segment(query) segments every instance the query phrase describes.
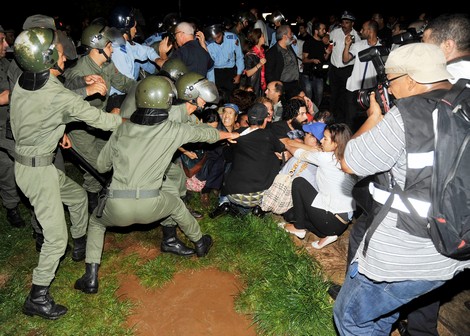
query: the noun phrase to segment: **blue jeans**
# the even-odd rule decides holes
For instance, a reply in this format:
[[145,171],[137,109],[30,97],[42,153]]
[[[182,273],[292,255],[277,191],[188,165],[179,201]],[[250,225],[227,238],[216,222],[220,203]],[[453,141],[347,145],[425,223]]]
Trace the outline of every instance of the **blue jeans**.
[[306,96],[310,98],[319,109],[322,101],[324,89],[324,81],[323,77],[319,77],[302,74],[302,83]]
[[340,335],[371,336],[382,335],[386,336],[390,335],[392,324],[399,318],[399,313],[398,308],[418,297],[430,291],[443,285],[446,281],[422,281],[376,282],[369,279],[358,272],[358,263],[353,263],[349,268],[346,278],[335,302],[334,309],[334,320],[337,328]]

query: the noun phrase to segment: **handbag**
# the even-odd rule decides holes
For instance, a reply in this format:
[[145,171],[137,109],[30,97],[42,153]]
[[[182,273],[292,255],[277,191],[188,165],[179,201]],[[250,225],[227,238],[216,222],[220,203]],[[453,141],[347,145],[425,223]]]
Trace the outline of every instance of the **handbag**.
[[299,170],[300,171],[296,171],[301,161],[299,159],[287,173],[281,172],[277,174],[272,184],[264,193],[260,206],[263,211],[268,212],[272,212],[276,214],[283,214],[293,206],[292,196],[291,192],[292,188],[292,180],[296,177],[307,167],[308,163],[304,162]]
[[193,177],[196,174],[202,169],[206,161],[207,157],[206,152],[201,149],[195,149],[197,150],[193,150],[198,156],[198,158],[194,159],[190,159],[185,155],[181,155],[181,160],[183,168],[185,175],[189,178]]

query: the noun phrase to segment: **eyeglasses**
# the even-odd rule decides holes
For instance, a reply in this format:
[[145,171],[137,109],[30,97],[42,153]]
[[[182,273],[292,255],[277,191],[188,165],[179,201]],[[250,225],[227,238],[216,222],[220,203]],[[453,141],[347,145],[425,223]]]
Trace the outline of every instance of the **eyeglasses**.
[[395,77],[391,79],[387,79],[385,83],[387,88],[388,87],[389,87],[391,82],[402,77],[406,76],[408,74],[402,74],[402,75]]
[[182,31],[177,31],[179,32],[175,32],[174,36],[175,34],[175,36],[180,33],[184,33],[183,34],[185,33]]

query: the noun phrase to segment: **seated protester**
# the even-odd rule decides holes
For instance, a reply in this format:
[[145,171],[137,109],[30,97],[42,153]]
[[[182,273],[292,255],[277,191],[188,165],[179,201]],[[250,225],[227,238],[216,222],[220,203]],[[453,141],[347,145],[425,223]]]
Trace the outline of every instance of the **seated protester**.
[[[308,122],[307,113],[307,108],[304,100],[298,99],[290,99],[285,102],[283,109],[281,120],[271,123],[268,127],[272,132],[275,136],[283,142],[288,139],[288,132],[294,130],[302,130],[302,126]],[[292,156],[287,150],[284,154],[286,161]]]
[[261,103],[256,103],[248,111],[248,119],[249,127],[239,129],[240,137],[236,144],[231,145],[225,152],[226,157],[231,163],[231,169],[224,180],[221,194],[227,196],[231,203],[236,205],[239,211],[243,214],[247,213],[249,208],[253,208],[253,214],[263,214],[259,206],[264,191],[270,187],[279,171],[280,167],[280,161],[278,156],[284,150],[284,146],[269,130],[265,129],[267,122],[268,111],[265,105]]
[[[292,180],[301,177],[307,181],[318,191],[318,187],[316,181],[316,175],[318,167],[315,165],[292,156],[282,167],[279,173],[282,174],[289,174]],[[299,130],[295,130],[288,132],[289,139],[303,143],[314,148],[320,148],[320,140],[317,139],[323,139],[323,131],[326,125],[322,123],[307,124],[304,126],[309,126],[309,132],[304,132]],[[276,212],[282,214],[284,218],[288,222],[294,219],[292,213],[291,208],[284,213]],[[262,209],[266,211],[267,210],[262,204]],[[282,227],[285,223],[278,224]],[[275,210],[279,211],[280,207]]]
[[302,90],[299,95],[293,97],[290,99],[302,99],[305,101],[307,108],[307,114],[308,122],[309,122],[313,121],[314,115],[315,113],[319,111],[318,107],[313,103],[309,97],[308,98]]
[[[186,157],[181,161],[185,163],[183,168],[185,172],[186,178],[185,184],[188,191],[200,193],[201,199],[201,203],[203,203],[202,190],[205,187],[207,178],[207,171],[202,173],[203,168],[208,169],[206,164],[210,153],[220,145],[219,142],[211,144],[202,142],[198,143],[194,143],[192,148],[198,156],[193,159]],[[203,107],[205,108],[201,111],[201,122],[214,128],[217,128],[219,124],[220,118],[219,114],[217,110],[217,105]],[[209,199],[209,195],[207,192],[207,202]]]
[[237,117],[234,127],[235,127],[235,130],[242,128],[250,127],[249,126],[248,121],[248,117],[247,113],[240,113]]
[[[285,142],[286,147],[295,157],[319,166],[316,178],[318,186],[318,191],[307,181],[301,177],[294,179],[292,187],[293,207],[293,224],[285,224],[284,229],[303,240],[308,230],[322,239],[312,242],[312,248],[320,249],[336,241],[339,235],[345,232],[352,218],[355,205],[352,195],[352,190],[356,181],[355,176],[344,173],[341,169],[340,161],[343,157],[346,145],[352,135],[349,127],[345,124],[337,124],[326,125],[321,143],[322,150],[291,140]],[[303,129],[309,133],[310,126],[306,125]]]
[[[218,195],[222,186],[223,178],[229,164],[226,164],[223,154],[224,148],[230,144],[224,141],[220,141],[214,144],[205,144],[204,148],[206,157],[205,161],[201,170],[196,175],[197,179],[205,182],[205,184],[201,191],[201,202],[203,206],[208,207],[210,203],[209,193],[213,191]],[[220,117],[216,109],[209,109],[203,113],[202,118],[203,123],[211,124],[211,126],[223,131],[232,132],[235,130],[235,124],[236,118],[240,111],[239,110],[237,105],[229,103],[223,105],[222,116]]]
[[[303,126],[304,131],[295,130],[288,133],[289,139],[292,139],[311,147],[316,149],[321,150],[321,143],[320,143],[323,138],[324,130],[327,125],[319,121],[314,123],[310,123]],[[318,187],[316,181],[316,175],[318,167],[317,165],[308,163],[304,161],[302,165],[298,169],[303,170],[295,177],[304,177],[318,192]],[[280,173],[287,173],[294,166],[296,162],[301,161],[301,160],[292,156],[281,169]],[[304,135],[300,138],[296,136],[301,133]],[[287,212],[285,216],[288,216]],[[289,221],[286,217],[285,219]]]
[[279,139],[288,139],[287,133],[292,130],[296,129],[298,130],[302,130],[302,126],[307,123],[307,109],[306,104],[304,100],[294,98],[286,101],[284,106],[282,115],[281,120],[273,122],[270,127],[271,130],[275,136]]

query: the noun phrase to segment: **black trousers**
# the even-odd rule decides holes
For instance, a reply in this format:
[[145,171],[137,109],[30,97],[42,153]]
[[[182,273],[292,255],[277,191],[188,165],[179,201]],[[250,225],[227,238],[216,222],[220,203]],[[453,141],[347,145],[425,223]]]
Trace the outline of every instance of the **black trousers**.
[[[297,177],[293,180],[292,187],[293,206],[292,210],[295,218],[294,225],[297,229],[306,229],[321,238],[334,235],[340,235],[345,232],[348,226],[336,218],[334,213],[321,209],[310,206],[318,193],[312,185],[307,180],[302,177]],[[344,213],[340,216],[344,217],[348,215]]]

